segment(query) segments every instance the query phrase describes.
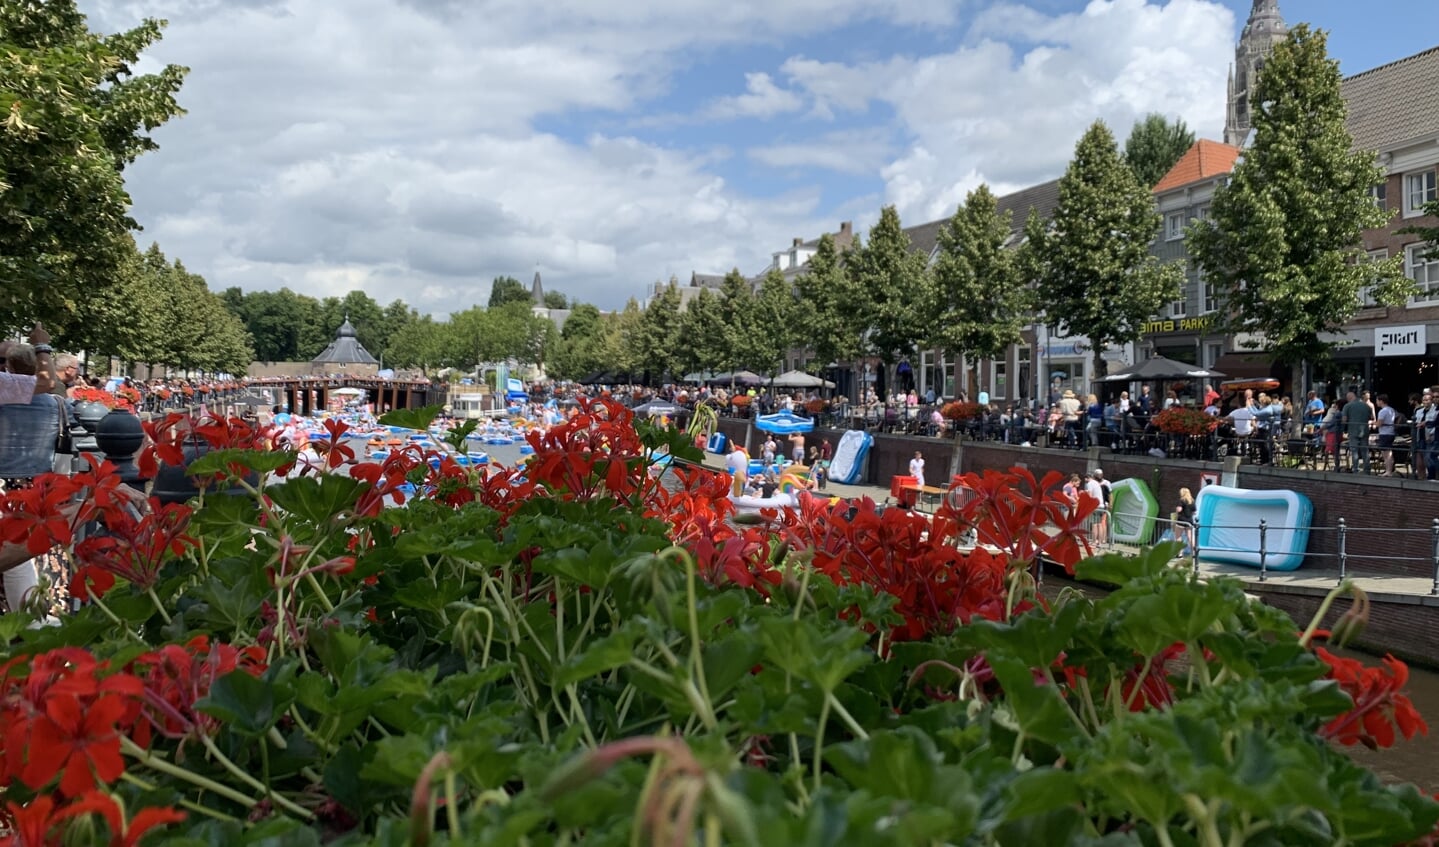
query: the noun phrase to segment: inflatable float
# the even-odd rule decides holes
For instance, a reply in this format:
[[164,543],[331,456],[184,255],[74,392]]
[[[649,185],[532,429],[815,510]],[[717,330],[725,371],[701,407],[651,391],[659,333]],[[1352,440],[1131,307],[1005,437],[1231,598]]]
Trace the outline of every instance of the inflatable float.
[[829,468],[828,479],[833,482],[853,484],[861,478],[869,450],[875,441],[869,433],[859,430],[852,430],[845,433],[836,446]]
[[1260,567],[1260,520],[1266,521],[1264,567],[1269,570],[1291,571],[1300,567],[1304,560],[1313,514],[1312,502],[1304,495],[1288,490],[1251,490],[1211,485],[1202,489],[1196,498],[1197,542],[1201,561]]
[[1114,542],[1135,545],[1150,544],[1154,537],[1154,527],[1159,514],[1159,503],[1143,481],[1135,477],[1111,482],[1111,537]]
[[728,452],[728,439],[722,432],[716,432],[709,437],[707,444],[707,448],[710,453],[717,454],[724,454]]
[[756,511],[763,509],[776,509],[798,506],[798,491],[787,492],[779,491],[769,497],[761,497],[745,495],[729,497],[737,512]]

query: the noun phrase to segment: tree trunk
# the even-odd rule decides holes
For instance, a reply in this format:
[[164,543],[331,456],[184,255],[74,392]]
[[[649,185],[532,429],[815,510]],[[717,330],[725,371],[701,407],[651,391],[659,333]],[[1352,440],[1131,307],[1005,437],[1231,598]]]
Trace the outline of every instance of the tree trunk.
[[[1090,381],[1091,387],[1100,379],[1107,376],[1107,366],[1106,361],[1103,356],[1106,344],[1101,341],[1091,338],[1089,341],[1094,356],[1093,369]],[[1085,386],[1087,390],[1090,386]]]

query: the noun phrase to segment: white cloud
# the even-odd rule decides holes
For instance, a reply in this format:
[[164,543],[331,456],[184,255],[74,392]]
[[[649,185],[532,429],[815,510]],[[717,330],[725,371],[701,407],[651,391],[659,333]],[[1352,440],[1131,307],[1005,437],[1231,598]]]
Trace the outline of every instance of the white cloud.
[[742,117],[753,117],[766,118],[799,110],[803,104],[802,98],[793,92],[777,87],[767,72],[746,73],[746,93],[719,99],[706,110],[708,117],[724,119]]
[[[1153,109],[1183,116],[1200,131],[1216,132],[1223,113],[1223,78],[1232,51],[1233,19],[1216,0],[1096,0],[1076,14],[1046,15],[1009,2],[977,13],[974,0],[614,0],[489,0],[481,5],[462,0],[81,0],[97,30],[116,31],[147,15],[169,18],[172,25],[146,62],[176,62],[193,68],[179,99],[191,112],[155,133],[162,147],[126,171],[144,234],[220,287],[290,287],[324,297],[357,286],[384,301],[401,296],[419,309],[443,313],[485,297],[492,276],[543,270],[547,286],[611,308],[659,277],[740,268],[753,273],[793,236],[813,237],[842,219],[871,220],[880,202],[897,202],[908,223],[944,216],[977,181],[1013,189],[1059,174],[1084,126],[1102,116],[1122,135],[1132,120]],[[946,38],[965,27],[969,33],[944,52],[887,57],[853,44],[870,61],[793,57],[774,68],[744,68],[745,89],[688,105],[692,119],[786,117],[784,121],[735,120],[696,140],[693,120],[683,127],[684,143],[659,141],[649,106],[672,91],[679,69],[719,61],[734,47],[775,47],[859,24],[923,26]],[[729,149],[744,149],[746,160],[782,170],[783,181],[747,190]],[[805,178],[818,169],[857,178],[852,196]],[[551,121],[594,128],[587,137],[564,137]],[[1019,54],[1008,43],[1039,45]]]

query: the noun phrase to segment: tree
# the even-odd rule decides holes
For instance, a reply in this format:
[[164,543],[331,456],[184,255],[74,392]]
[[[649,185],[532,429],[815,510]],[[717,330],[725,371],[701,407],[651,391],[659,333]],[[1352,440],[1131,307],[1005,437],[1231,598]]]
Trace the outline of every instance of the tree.
[[780,270],[772,268],[764,277],[754,300],[754,320],[758,331],[750,335],[750,360],[764,372],[774,376],[782,369],[781,365],[786,354],[799,343],[796,302],[793,287]]
[[1195,143],[1195,136],[1182,119],[1177,119],[1171,124],[1163,114],[1151,113],[1135,124],[1125,143],[1124,160],[1144,187],[1153,188]]
[[568,299],[563,293],[555,291],[548,291],[544,293],[544,306],[549,309],[554,310],[566,310],[568,307]]
[[854,246],[849,254],[847,264],[856,287],[865,294],[865,307],[861,311],[868,334],[867,352],[879,357],[887,369],[887,389],[893,391],[895,387],[895,372],[900,361],[915,355],[920,344],[929,338],[933,324],[933,281],[928,268],[928,257],[915,251],[903,229],[896,208],[888,205],[881,212],[880,220],[869,230],[867,244]]
[[411,312],[408,320],[392,334],[387,350],[387,363],[401,368],[418,368],[426,372],[441,366],[448,338],[448,326],[437,322],[430,316]]
[[496,277],[493,281],[488,303],[488,307],[493,309],[509,303],[524,303],[528,305],[534,305],[531,293],[520,281],[513,277],[507,276]]
[[1212,202],[1210,219],[1190,225],[1188,249],[1209,281],[1229,298],[1222,322],[1227,332],[1249,334],[1256,346],[1294,369],[1293,387],[1302,386],[1304,364],[1327,358],[1335,343],[1323,336],[1340,332],[1359,307],[1361,290],[1371,285],[1377,302],[1397,306],[1413,294],[1413,283],[1402,275],[1398,260],[1366,262],[1360,243],[1364,229],[1384,226],[1388,215],[1374,205],[1368,191],[1383,177],[1371,151],[1355,151],[1347,127],[1338,63],[1327,57],[1325,34],[1299,24],[1278,44],[1256,83],[1253,143]]
[[1014,251],[1006,248],[1012,229],[1010,212],[999,213],[996,197],[983,184],[968,194],[965,201],[938,233],[939,255],[934,267],[937,321],[934,342],[945,350],[968,357],[995,359],[1003,355],[1010,345],[1018,343],[1033,306],[1031,294]]
[[[1423,241],[1429,245],[1430,249],[1424,256],[1429,259],[1439,259],[1439,225],[1433,226],[1425,226],[1416,224],[1397,230],[1401,234],[1411,234],[1419,236]],[[1426,216],[1439,219],[1439,199],[1427,203],[1423,208]]]
[[736,371],[753,365],[746,358],[749,352],[749,335],[755,331],[754,320],[754,294],[751,282],[736,268],[726,274],[721,283],[719,298],[719,312],[722,329],[718,337],[721,343],[715,366],[725,371]]
[[681,296],[676,284],[672,282],[661,287],[644,310],[639,325],[639,330],[632,338],[634,344],[632,350],[639,369],[652,381],[662,380],[666,375],[679,376],[676,372],[679,366],[678,347]]
[[551,356],[550,371],[556,378],[576,380],[612,366],[602,356],[606,330],[600,311],[594,305],[586,303],[575,303],[565,322],[555,354]]
[[857,359],[861,354],[861,340],[864,329],[866,292],[859,288],[847,271],[844,258],[837,249],[831,234],[821,235],[817,249],[796,281],[796,290],[805,316],[805,335],[814,354],[813,367],[823,369],[830,364]]
[[1140,339],[1144,324],[1181,293],[1183,273],[1178,263],[1161,264],[1148,250],[1161,222],[1149,191],[1121,160],[1114,137],[1103,122],[1096,122],[1079,141],[1074,157],[1059,185],[1059,203],[1047,228],[1033,215],[1026,224],[1028,259],[1037,276],[1039,297],[1049,322],[1067,334],[1088,338],[1093,357],[1095,378],[1106,373],[1102,353],[1111,343],[1122,344]]
[[128,214],[130,199],[124,188],[123,169],[141,154],[158,147],[147,133],[182,112],[174,97],[187,70],[170,64],[156,74],[134,75],[141,53],[159,39],[163,23],[150,19],[128,32],[107,36],[91,33],[74,0],[0,3],[0,55],[5,56],[5,71],[0,76],[0,113],[7,117],[0,131],[0,279],[0,328],[15,329],[41,319],[61,340],[77,330],[80,302],[117,283],[133,249],[130,231],[137,226]]
[[622,311],[605,317],[606,330],[600,356],[610,369],[625,373],[636,373],[644,370],[644,363],[635,356],[638,346],[638,337],[642,332],[643,311],[635,298],[631,297]]
[[686,305],[680,316],[680,327],[677,340],[678,368],[685,373],[712,370],[723,355],[723,323],[720,302],[711,289],[702,287]]

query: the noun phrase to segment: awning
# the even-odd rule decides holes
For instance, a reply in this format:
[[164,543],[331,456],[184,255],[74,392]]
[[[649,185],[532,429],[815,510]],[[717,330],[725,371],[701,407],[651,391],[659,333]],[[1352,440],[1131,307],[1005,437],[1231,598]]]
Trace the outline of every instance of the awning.
[[1268,354],[1253,352],[1231,352],[1221,355],[1212,368],[1223,373],[1229,379],[1254,379],[1275,377],[1277,371],[1281,372],[1285,369],[1272,361]]

